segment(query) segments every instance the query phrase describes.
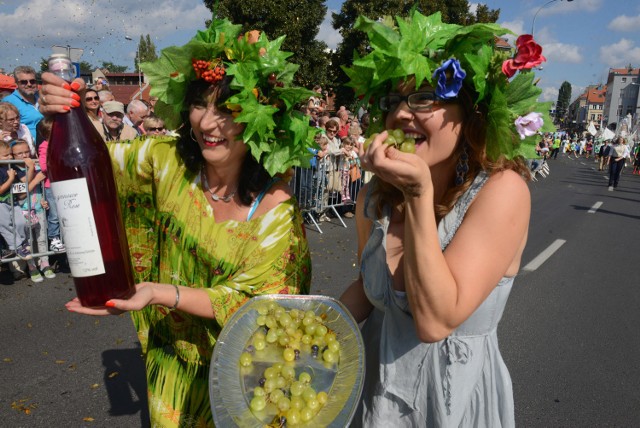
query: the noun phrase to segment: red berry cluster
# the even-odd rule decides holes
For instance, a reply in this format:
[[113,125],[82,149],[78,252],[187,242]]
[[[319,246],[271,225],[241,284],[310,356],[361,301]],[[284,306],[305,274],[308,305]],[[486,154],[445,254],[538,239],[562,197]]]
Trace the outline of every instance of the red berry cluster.
[[211,61],[192,59],[192,65],[196,73],[196,77],[201,78],[210,83],[215,83],[223,79],[225,72],[225,68],[221,65],[215,65],[215,67]]

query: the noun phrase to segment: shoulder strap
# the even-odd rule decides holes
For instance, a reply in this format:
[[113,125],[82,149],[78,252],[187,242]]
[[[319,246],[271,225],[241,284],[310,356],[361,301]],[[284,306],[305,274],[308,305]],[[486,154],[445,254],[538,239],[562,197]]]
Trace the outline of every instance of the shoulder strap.
[[250,210],[247,216],[247,222],[251,219],[258,207],[261,201],[265,195],[268,190],[277,182],[282,179],[279,177],[274,177],[269,181],[265,187],[261,192],[254,200],[250,208]]

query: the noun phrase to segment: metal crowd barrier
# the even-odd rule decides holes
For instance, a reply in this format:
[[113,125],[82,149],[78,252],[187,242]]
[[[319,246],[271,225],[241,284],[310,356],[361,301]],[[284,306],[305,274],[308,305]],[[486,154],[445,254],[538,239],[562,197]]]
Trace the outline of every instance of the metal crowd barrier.
[[354,206],[359,192],[363,184],[364,172],[359,165],[355,165],[361,178],[354,180],[350,177],[349,170],[344,171],[336,168],[335,165],[340,165],[342,155],[335,156],[335,161],[329,162],[324,159],[316,159],[316,166],[309,168],[294,167],[294,173],[289,184],[298,200],[303,217],[317,229],[319,233],[323,233],[319,223],[320,217],[331,212],[343,227],[347,228],[337,208],[347,206]]
[[[28,213],[32,211],[31,200],[31,192],[29,192],[28,183],[14,183],[10,191],[9,205],[14,206],[14,194],[19,194],[26,193]],[[28,214],[25,218],[27,226],[27,237],[29,245],[32,249],[35,248],[34,243],[34,228],[40,225],[32,221],[32,216]],[[38,248],[38,253],[32,252],[32,256],[35,258],[64,253],[67,251],[55,252],[49,250],[49,243],[47,237],[47,245],[45,249]],[[13,226],[13,244],[14,249],[22,243],[16,242],[18,236],[15,229],[16,225],[15,218],[15,211],[11,209],[11,223]],[[0,160],[0,165],[18,165],[25,166],[24,160]],[[0,259],[0,264],[23,260],[17,256],[14,256]],[[44,201],[45,199],[44,180],[39,185]],[[43,233],[48,235],[48,222],[45,220]],[[7,244],[7,250],[9,242],[0,242],[0,248],[5,249],[4,245]],[[0,241],[4,241],[4,238],[0,236]],[[62,236],[59,237],[62,241]],[[37,160],[34,161],[38,164]],[[50,203],[54,203],[52,200]]]

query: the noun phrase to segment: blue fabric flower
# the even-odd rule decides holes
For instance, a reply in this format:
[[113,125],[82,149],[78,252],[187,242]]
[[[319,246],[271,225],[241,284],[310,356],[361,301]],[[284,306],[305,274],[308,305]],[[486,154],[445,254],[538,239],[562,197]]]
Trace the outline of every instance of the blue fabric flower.
[[443,100],[456,98],[462,86],[462,82],[466,76],[466,72],[462,69],[460,64],[457,59],[452,58],[444,62],[433,74],[433,78],[437,78],[437,85],[435,93],[438,98]]

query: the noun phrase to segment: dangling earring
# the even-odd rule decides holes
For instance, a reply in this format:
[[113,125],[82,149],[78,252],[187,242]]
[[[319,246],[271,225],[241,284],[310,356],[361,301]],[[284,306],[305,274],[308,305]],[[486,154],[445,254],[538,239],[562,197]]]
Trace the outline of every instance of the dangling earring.
[[465,181],[467,172],[469,171],[469,167],[468,163],[469,157],[467,149],[467,145],[466,142],[463,146],[462,152],[460,155],[458,162],[456,166],[456,171],[455,186],[461,186]]
[[190,130],[190,137],[194,142],[198,142],[194,134],[193,129],[192,127]]

